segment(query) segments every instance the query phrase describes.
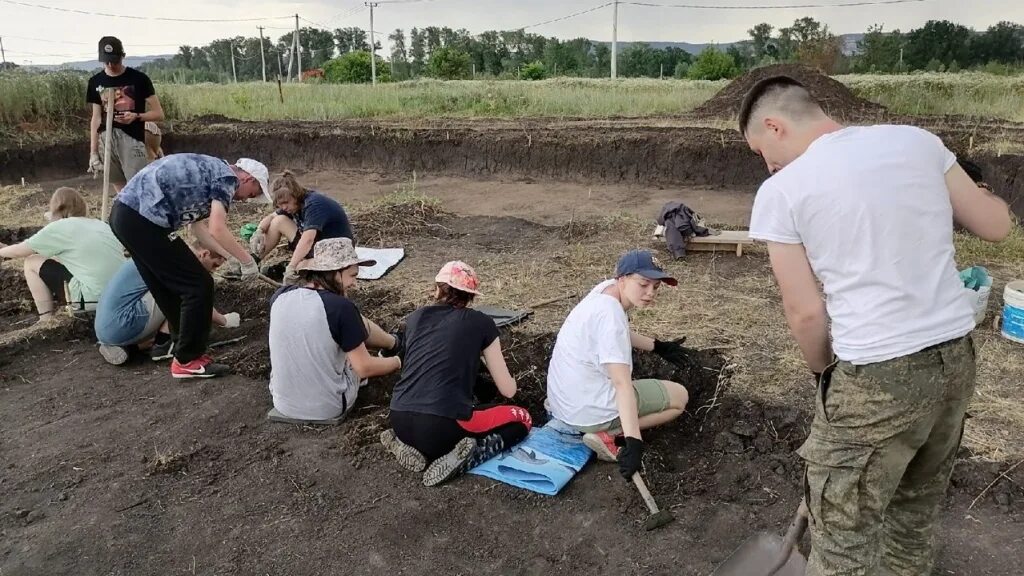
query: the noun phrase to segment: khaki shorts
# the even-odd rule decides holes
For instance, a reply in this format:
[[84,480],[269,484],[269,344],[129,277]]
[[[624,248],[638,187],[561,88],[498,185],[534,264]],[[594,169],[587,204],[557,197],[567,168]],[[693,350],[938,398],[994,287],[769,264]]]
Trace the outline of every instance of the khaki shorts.
[[[136,140],[119,129],[115,128],[111,132],[111,139],[112,155],[110,165],[110,181],[117,183],[125,183],[133,177],[149,163],[147,156],[145,143]],[[99,133],[99,151],[100,159],[103,160],[106,140],[106,132]]]
[[[670,405],[669,395],[663,382],[657,379],[633,380],[633,386],[638,408],[638,416],[641,417],[662,412],[669,409]],[[604,432],[621,429],[620,418],[616,418],[606,423],[589,426],[575,426],[580,432],[589,433]]]

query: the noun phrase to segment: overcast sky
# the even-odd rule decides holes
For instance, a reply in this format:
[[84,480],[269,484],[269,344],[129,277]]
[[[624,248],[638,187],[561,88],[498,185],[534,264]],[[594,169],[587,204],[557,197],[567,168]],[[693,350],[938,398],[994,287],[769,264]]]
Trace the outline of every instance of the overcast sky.
[[[328,28],[354,26],[369,28],[369,10],[358,0],[273,1],[269,0],[137,0],[131,3],[120,0],[18,0],[23,3],[132,16],[214,19],[269,18],[260,22],[184,23],[77,14],[30,7],[0,0],[0,32],[9,62],[47,64],[95,58],[98,38],[110,34],[122,39],[129,55],[171,54],[182,44],[203,45],[214,39],[238,35],[256,36],[258,24],[267,27],[266,34],[276,39],[294,25],[294,19],[279,18],[294,13]],[[836,33],[859,33],[875,22],[907,31],[931,19],[949,19],[980,30],[1000,20],[1024,22],[1024,0],[926,0],[906,4],[770,10],[712,10],[620,5],[619,40],[628,41],[729,42],[746,38],[746,30],[760,21],[783,27],[801,16],[811,16],[827,24]],[[607,0],[431,0],[390,4],[382,0],[375,12],[375,29],[381,32],[433,25],[467,29],[474,33],[492,29],[515,29],[598,6]],[[527,30],[534,33],[563,38],[585,37],[597,40],[611,40],[612,6]],[[650,3],[693,3],[723,6],[806,4],[839,4],[851,0],[643,0]]]

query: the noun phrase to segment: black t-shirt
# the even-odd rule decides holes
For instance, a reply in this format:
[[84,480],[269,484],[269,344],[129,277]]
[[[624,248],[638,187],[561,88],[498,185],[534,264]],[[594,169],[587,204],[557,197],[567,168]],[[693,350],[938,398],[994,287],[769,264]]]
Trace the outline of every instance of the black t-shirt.
[[436,305],[419,308],[406,319],[406,352],[401,379],[395,387],[390,406],[392,410],[422,413],[462,420],[471,418],[473,405],[473,390],[482,352],[498,338],[498,329],[491,318],[477,310],[456,308],[446,305]]
[[145,133],[145,123],[141,120],[137,120],[129,124],[123,124],[118,121],[118,112],[129,111],[142,115],[146,110],[146,99],[155,94],[155,89],[150,79],[146,74],[130,67],[126,67],[123,73],[117,76],[109,76],[104,70],[91,77],[88,83],[86,99],[89,104],[102,105],[103,119],[98,132],[102,133],[105,129],[106,116],[106,88],[116,88],[114,95],[114,112],[113,127],[120,129],[133,138],[144,143]]

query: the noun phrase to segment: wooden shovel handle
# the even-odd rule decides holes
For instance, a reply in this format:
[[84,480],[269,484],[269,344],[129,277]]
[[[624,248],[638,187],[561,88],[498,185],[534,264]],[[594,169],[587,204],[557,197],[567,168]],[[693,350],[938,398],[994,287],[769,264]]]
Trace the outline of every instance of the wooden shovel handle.
[[766,576],[772,576],[786,564],[789,560],[795,547],[801,539],[807,527],[809,519],[809,511],[805,501],[802,500],[795,517],[784,537],[777,560],[766,574]]
[[646,485],[639,473],[639,472],[633,474],[632,480],[636,487],[649,510],[652,515],[659,513],[659,508],[657,504]]

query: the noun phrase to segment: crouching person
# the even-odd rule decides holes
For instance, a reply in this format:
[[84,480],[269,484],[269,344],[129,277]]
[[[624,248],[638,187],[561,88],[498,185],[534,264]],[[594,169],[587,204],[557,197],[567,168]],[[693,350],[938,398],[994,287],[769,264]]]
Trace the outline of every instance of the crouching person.
[[670,362],[679,363],[685,352],[677,343],[659,341],[631,331],[627,312],[652,305],[661,283],[676,287],[677,281],[666,273],[648,251],[630,251],[619,259],[614,279],[600,283],[572,310],[558,333],[547,377],[548,408],[553,416],[583,433],[583,441],[604,461],[619,462],[621,474],[627,479],[640,469],[643,450],[641,430],[672,422],[684,412],[688,399],[687,391],[681,384],[656,379],[632,380],[632,349],[655,352]]
[[[405,366],[392,398],[390,419],[393,429],[382,433],[381,441],[403,466],[415,472],[422,472],[425,486],[437,485],[521,442],[533,424],[526,409],[509,405],[477,405],[473,398],[491,400],[499,394],[510,399],[516,394],[517,386],[504,361],[497,327],[490,317],[469,307],[478,292],[479,281],[474,269],[461,262],[448,262],[436,277],[436,304],[418,309],[407,318],[405,337]],[[481,356],[495,384],[488,386],[478,385],[477,378]]]
[[0,262],[5,258],[24,258],[24,274],[41,323],[54,322],[58,307],[69,305],[73,312],[92,311],[109,281],[124,261],[123,248],[104,221],[87,217],[87,206],[83,197],[75,189],[64,187],[55,190],[50,200],[46,217],[49,223],[22,243],[8,246],[0,242]]
[[[346,293],[356,285],[359,266],[374,266],[374,261],[360,261],[350,240],[338,238],[323,240],[315,245],[313,258],[303,261],[298,269],[299,284],[280,288],[271,299],[269,338],[271,365],[270,390],[275,410],[285,418],[306,421],[333,420],[345,415],[354,405],[361,382],[367,378],[389,374],[401,369],[401,360],[396,356],[401,342],[364,317]],[[392,357],[371,357],[368,347],[381,350]]]
[[[151,358],[156,361],[171,359],[174,352],[169,326],[163,313],[157,306],[155,301],[133,260],[127,260],[108,283],[99,301],[94,325],[101,355],[109,364],[122,365],[128,360],[130,348],[150,351]],[[189,246],[204,269],[212,273],[225,262],[224,257],[196,240]],[[212,321],[214,325],[226,328],[237,328],[242,320],[237,313],[222,314],[215,308],[212,313]]]

